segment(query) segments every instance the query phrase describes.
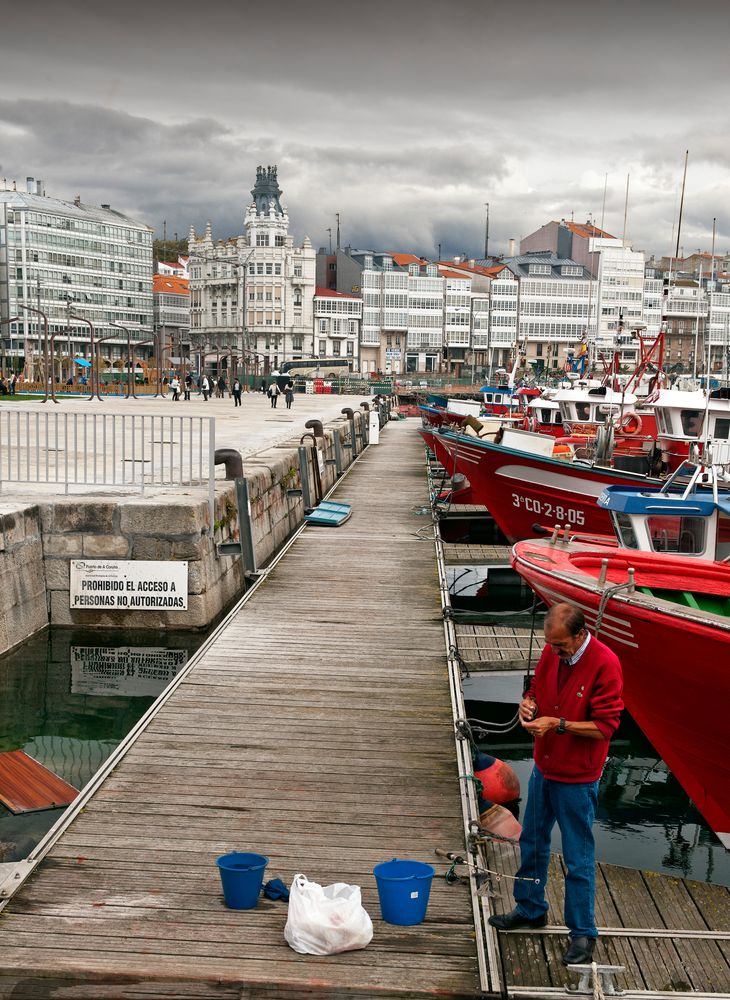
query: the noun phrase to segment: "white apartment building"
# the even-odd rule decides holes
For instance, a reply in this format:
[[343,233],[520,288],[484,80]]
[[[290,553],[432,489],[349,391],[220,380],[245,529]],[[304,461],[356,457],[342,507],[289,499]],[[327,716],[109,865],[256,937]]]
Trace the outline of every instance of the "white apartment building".
[[588,245],[591,251],[599,254],[598,283],[598,320],[595,335],[596,350],[608,352],[619,350],[621,364],[630,367],[635,366],[638,355],[638,343],[634,332],[645,325],[643,300],[644,296],[645,260],[643,253],[612,239],[591,238]]
[[[347,248],[336,252],[336,278],[338,290],[362,295],[362,329],[360,345],[360,368],[363,373],[382,371],[388,374],[441,371],[444,365],[444,331],[446,320],[446,281],[439,273],[438,266],[410,254],[384,253]],[[454,276],[449,316],[452,340],[463,339],[458,311],[469,306],[461,306],[461,276]]]
[[591,322],[588,334],[594,351],[612,355],[614,350],[619,350],[621,363],[629,367],[635,365],[638,355],[638,343],[635,332],[644,325],[643,303],[645,262],[643,254],[590,223],[567,222],[563,218],[560,222],[552,221],[521,241],[520,248],[523,254],[536,251],[551,251],[559,257],[585,267],[592,276],[597,279],[595,323],[591,309]]
[[405,366],[405,372],[435,372],[441,370],[443,355],[445,312],[445,279],[441,277],[436,264],[411,262],[408,266],[408,321]]
[[494,279],[490,287],[489,337],[489,348],[488,367],[490,371],[501,367],[508,368],[512,366],[518,343],[518,331],[519,327],[518,314],[520,285],[518,278],[508,267],[504,267]]
[[573,349],[585,339],[595,315],[596,284],[585,267],[569,259],[561,258],[550,252],[536,252],[508,259],[505,266],[519,282],[517,313],[517,338],[526,363],[534,369],[563,369],[569,350]]
[[[127,355],[127,332],[134,341],[151,339],[153,333],[152,228],[129,218],[106,204],[99,207],[84,205],[78,197],[72,203],[46,196],[43,182],[28,177],[25,192],[0,190],[0,321],[0,360],[3,370],[24,371],[27,379],[34,382],[42,377],[39,359],[43,353],[44,320],[41,312],[47,319],[49,337],[54,335],[54,370],[56,378],[63,380],[72,372],[75,357],[88,359],[90,350],[90,322],[97,338],[109,338],[101,346],[102,359],[121,367]],[[133,350],[137,357],[147,358],[153,352],[152,345]]]
[[170,357],[180,359],[187,353],[189,345],[190,313],[190,301],[189,282],[183,278],[161,273],[153,276],[154,316],[155,329],[162,337],[163,342],[170,350]]
[[308,356],[323,358],[347,358],[352,371],[359,372],[359,345],[362,320],[362,298],[356,295],[341,293],[331,289],[317,287],[313,305],[314,329],[311,341],[311,355],[309,355],[309,345],[305,343],[304,348]]
[[708,301],[707,336],[710,347],[711,371],[716,372],[730,372],[730,279],[722,279],[708,282],[708,289],[706,293]]
[[444,324],[444,337],[445,355],[448,370],[459,376],[467,361],[471,362],[472,297],[471,292],[472,276],[441,267],[439,272],[445,283]]
[[289,231],[289,216],[281,204],[276,167],[258,167],[251,201],[244,214],[244,235],[214,243],[210,223],[200,239],[192,228],[189,236],[191,307],[191,336],[201,345],[241,348],[260,371],[274,370],[284,361],[301,355],[311,343],[313,327],[313,302],[315,286],[315,254],[308,238],[304,238],[301,247],[295,247]]

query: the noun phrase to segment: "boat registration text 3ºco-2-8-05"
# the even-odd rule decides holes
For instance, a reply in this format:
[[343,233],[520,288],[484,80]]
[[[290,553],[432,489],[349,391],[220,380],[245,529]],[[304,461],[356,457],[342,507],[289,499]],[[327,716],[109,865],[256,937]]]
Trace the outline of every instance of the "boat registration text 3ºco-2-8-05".
[[513,506],[547,518],[556,517],[561,523],[566,522],[580,526],[585,524],[585,515],[583,511],[546,501],[524,496],[513,492],[512,496]]

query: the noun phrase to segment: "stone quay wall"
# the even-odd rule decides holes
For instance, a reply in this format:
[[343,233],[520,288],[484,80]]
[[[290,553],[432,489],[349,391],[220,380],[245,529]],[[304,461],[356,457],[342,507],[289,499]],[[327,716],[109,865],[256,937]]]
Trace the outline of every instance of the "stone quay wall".
[[[244,572],[240,555],[217,555],[217,543],[240,540],[234,482],[216,479],[215,518],[212,526],[207,499],[180,496],[59,499],[3,515],[0,557],[0,573],[5,597],[0,615],[0,653],[9,650],[46,625],[149,629],[204,629],[244,590]],[[74,559],[188,560],[188,609],[184,611],[70,610],[70,562]],[[253,540],[258,567],[263,566],[301,525],[304,515],[303,498],[289,491],[302,490],[297,439],[245,458],[243,470],[249,489]],[[325,494],[336,481],[334,437],[339,436],[342,469],[352,463],[350,421],[344,420],[326,426],[320,443],[326,461],[321,485]],[[362,432],[365,415],[355,412],[356,431]],[[304,445],[313,444],[307,436]]]

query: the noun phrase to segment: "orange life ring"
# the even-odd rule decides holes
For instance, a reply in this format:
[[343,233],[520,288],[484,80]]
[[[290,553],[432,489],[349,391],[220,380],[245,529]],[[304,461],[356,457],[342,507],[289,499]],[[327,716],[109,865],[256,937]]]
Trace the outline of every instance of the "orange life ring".
[[640,433],[642,429],[643,424],[640,416],[632,411],[624,414],[619,423],[619,429],[623,434],[632,436]]

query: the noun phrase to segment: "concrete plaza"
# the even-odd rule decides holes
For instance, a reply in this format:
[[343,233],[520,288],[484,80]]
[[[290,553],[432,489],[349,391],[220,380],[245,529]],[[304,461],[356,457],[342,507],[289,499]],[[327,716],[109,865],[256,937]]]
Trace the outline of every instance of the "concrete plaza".
[[[345,406],[357,411],[364,396],[296,393],[291,409],[287,410],[282,393],[274,409],[264,393],[243,393],[241,407],[235,407],[233,398],[212,398],[207,401],[194,389],[191,399],[173,402],[171,392],[164,399],[147,396],[127,399],[115,396],[105,396],[101,401],[84,397],[59,397],[59,403],[19,399],[0,404],[0,449],[4,449],[5,470],[13,459],[14,442],[19,442],[21,451],[28,443],[23,436],[32,437],[38,426],[43,427],[45,415],[68,414],[71,428],[87,414],[102,414],[120,416],[215,418],[215,447],[235,449],[246,459],[270,448],[299,440],[309,419],[318,419],[325,423],[343,419],[341,412]],[[18,474],[4,474],[1,478],[0,512],[17,507],[18,503],[25,504],[47,499],[50,494],[59,493],[58,482],[14,482]],[[51,464],[65,462],[69,468],[89,460],[90,448],[87,439],[77,441],[69,439],[56,448],[51,448]],[[104,489],[94,486],[83,487],[76,485],[69,492],[75,497],[108,493],[115,495],[138,495],[139,489],[115,486]],[[130,435],[130,425],[118,420],[113,425],[114,446],[109,438],[105,438],[107,452],[123,453],[122,437]],[[170,493],[170,488],[145,484],[145,495],[163,496]],[[32,460],[43,466],[48,459],[42,447],[36,447],[34,438]],[[225,472],[219,466],[215,478],[222,478]]]

